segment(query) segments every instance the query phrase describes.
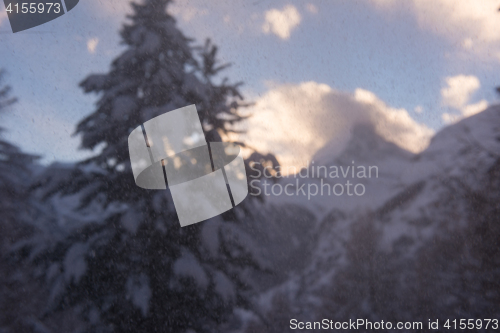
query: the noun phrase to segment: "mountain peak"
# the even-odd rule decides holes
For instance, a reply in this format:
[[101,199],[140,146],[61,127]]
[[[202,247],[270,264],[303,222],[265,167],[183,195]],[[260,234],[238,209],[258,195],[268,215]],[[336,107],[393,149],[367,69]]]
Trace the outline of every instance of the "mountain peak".
[[332,140],[332,142],[328,143],[315,154],[314,158],[319,164],[330,165],[336,164],[338,165],[351,164],[352,161],[359,162],[369,162],[373,163],[390,158],[395,159],[402,159],[407,160],[414,156],[414,154],[387,140],[377,133],[373,125],[368,123],[361,123],[353,126],[349,132],[349,138],[339,154],[335,154],[333,147],[338,145],[338,139]]

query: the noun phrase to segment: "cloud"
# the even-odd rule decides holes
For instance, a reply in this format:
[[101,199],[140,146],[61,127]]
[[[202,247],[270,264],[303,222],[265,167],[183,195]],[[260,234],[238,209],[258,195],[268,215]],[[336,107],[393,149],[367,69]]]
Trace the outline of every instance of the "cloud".
[[482,100],[474,104],[470,104],[465,106],[462,110],[462,114],[466,117],[476,114],[482,111],[488,107],[488,103],[486,100]]
[[462,44],[461,44],[463,48],[468,50],[472,49],[473,45],[473,40],[470,38],[465,38],[462,42]]
[[322,148],[327,144],[332,155],[340,153],[345,144],[349,140],[352,127],[356,124],[363,123],[371,123],[378,133],[387,140],[395,143],[404,148],[414,152],[419,152],[427,146],[433,131],[424,125],[419,123],[412,119],[406,110],[392,108],[388,106],[370,91],[357,88],[353,94],[338,91],[326,85],[313,82],[306,82],[299,84],[286,84],[273,87],[261,97],[257,98],[255,106],[250,110],[253,115],[246,124],[248,132],[241,139],[250,146],[262,152],[270,152],[276,154],[284,167],[291,166],[300,167],[306,165],[318,150]]
[[442,103],[445,106],[451,107],[460,113],[443,113],[442,118],[445,123],[453,123],[465,117],[467,117],[477,113],[485,109],[488,105],[487,101],[483,100],[474,104],[467,104],[470,100],[471,96],[481,87],[480,82],[477,77],[470,75],[469,76],[463,75],[452,76],[445,79],[447,86],[441,89]]
[[474,37],[485,42],[499,41],[500,21],[498,18],[498,10],[499,4],[497,0],[484,0],[480,1],[458,0],[414,0],[418,20],[420,25],[443,35],[452,37],[458,35],[470,35],[466,37]]
[[0,26],[1,26],[3,22],[7,20],[7,12],[5,10],[1,10],[0,8]]
[[295,27],[299,25],[301,21],[301,17],[298,11],[295,6],[291,5],[286,5],[281,12],[279,9],[273,9],[266,11],[265,16],[265,22],[262,27],[262,31],[267,34],[271,32],[273,33],[282,39],[289,39],[291,32]]
[[415,113],[418,113],[419,114],[423,112],[423,107],[419,105],[414,108]]
[[89,52],[89,53],[94,54],[97,46],[99,42],[99,40],[96,36],[95,38],[92,38],[87,41],[87,48]]
[[500,6],[499,0],[483,0],[479,1],[467,0],[412,0],[406,1],[382,0],[370,0],[383,10],[409,8],[414,14],[420,27],[447,38],[453,42],[467,50],[477,52],[487,56],[494,55],[489,48],[493,47],[498,51],[500,48],[500,22],[498,10]]
[[307,11],[313,14],[317,14],[318,13],[318,9],[315,5],[311,3],[307,3],[306,6]]
[[457,122],[462,119],[471,116],[480,112],[484,110],[488,107],[488,103],[486,100],[482,100],[476,103],[464,106],[461,110],[458,111],[461,113],[443,113],[442,116],[443,121],[448,124]]
[[444,80],[446,80],[447,87],[441,89],[441,93],[443,105],[448,106],[459,109],[463,107],[469,100],[471,96],[476,90],[480,88],[480,82],[478,78],[474,76],[470,75],[469,76],[463,75],[456,75],[458,76],[448,77]]

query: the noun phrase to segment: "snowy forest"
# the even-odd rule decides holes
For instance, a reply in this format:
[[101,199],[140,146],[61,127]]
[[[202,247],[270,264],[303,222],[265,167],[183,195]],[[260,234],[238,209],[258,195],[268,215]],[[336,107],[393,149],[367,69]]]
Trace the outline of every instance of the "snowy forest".
[[[500,106],[494,106],[442,129],[434,135],[428,147],[420,153],[409,152],[380,136],[370,125],[360,124],[340,154],[322,154],[315,159],[320,165],[350,165],[353,160],[380,167],[378,179],[369,179],[378,192],[376,201],[343,204],[330,201],[322,204],[327,213],[323,214],[309,201],[250,195],[236,208],[204,222],[180,228],[170,191],[145,190],[134,184],[126,139],[132,130],[157,115],[195,103],[207,141],[223,141],[246,116],[241,112],[253,103],[243,96],[238,78],[225,78],[226,64],[219,59],[217,46],[210,40],[196,41],[185,36],[167,9],[171,0],[150,0],[132,4],[132,14],[119,32],[125,49],[109,66],[109,72],[81,77],[81,93],[99,96],[94,108],[75,125],[83,149],[99,152],[90,158],[74,163],[41,164],[38,157],[24,152],[13,143],[0,137],[0,332],[189,332],[290,332],[290,319],[305,321],[364,319],[375,321],[412,321],[500,318]],[[256,179],[254,163],[279,170],[278,157],[253,149],[245,161],[248,179]],[[11,112],[22,95],[10,88],[5,69],[0,73],[0,113]],[[291,179],[285,177],[272,180],[284,184]],[[320,177],[304,181],[319,184]]]

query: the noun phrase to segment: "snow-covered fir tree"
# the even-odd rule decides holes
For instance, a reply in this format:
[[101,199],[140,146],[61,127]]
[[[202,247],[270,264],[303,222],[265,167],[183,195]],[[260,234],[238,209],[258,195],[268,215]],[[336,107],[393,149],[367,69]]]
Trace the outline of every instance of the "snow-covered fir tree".
[[[17,146],[0,137],[0,331],[14,332],[28,330],[27,320],[30,315],[36,312],[36,302],[39,295],[36,290],[40,290],[27,268],[19,264],[19,258],[13,250],[13,244],[29,237],[33,230],[27,223],[31,217],[33,211],[29,187],[34,161],[36,157],[22,152]],[[16,102],[15,98],[10,97],[10,87],[6,85],[0,85],[0,108],[0,112],[6,112],[12,104]],[[0,84],[4,75],[4,71],[0,70]],[[6,129],[0,126],[0,134]]]
[[[15,221],[23,210],[23,203],[26,203],[27,187],[29,184],[30,166],[34,159],[34,156],[23,153],[19,148],[0,137],[0,219],[2,222],[1,229],[7,228],[7,222],[11,227],[15,227]],[[16,98],[8,97],[11,89],[8,85],[0,85],[0,112],[4,112],[8,107],[16,102]],[[2,241],[6,242],[1,245],[6,245],[12,241],[11,239],[13,230],[3,230],[0,233]],[[0,84],[4,75],[4,71],[0,70]],[[0,135],[5,129],[0,127]]]
[[236,307],[249,308],[249,296],[252,292],[251,271],[268,269],[241,222],[248,217],[249,209],[239,208],[205,222],[182,228],[179,224],[169,192],[144,190],[135,185],[129,161],[127,139],[130,131],[154,116],[195,103],[208,141],[220,141],[220,134],[230,131],[230,125],[242,120],[238,110],[244,104],[237,85],[217,76],[226,66],[217,62],[217,48],[208,41],[201,47],[196,47],[176,26],[176,20],[165,10],[171,0],[146,0],[142,3],[132,3],[131,23],[124,26],[120,34],[127,48],[112,64],[108,74],[90,75],[80,84],[86,93],[94,92],[100,95],[95,111],[78,124],[76,133],[80,135],[82,148],[99,150],[99,154],[72,167],[54,166],[41,175],[37,191],[55,210],[42,216],[37,223],[40,230],[36,239],[26,245],[34,262],[40,264],[40,278],[50,283],[49,305],[43,316],[49,317],[65,309],[76,309],[87,324],[86,329],[93,332],[109,331],[120,332],[212,332],[229,319]]

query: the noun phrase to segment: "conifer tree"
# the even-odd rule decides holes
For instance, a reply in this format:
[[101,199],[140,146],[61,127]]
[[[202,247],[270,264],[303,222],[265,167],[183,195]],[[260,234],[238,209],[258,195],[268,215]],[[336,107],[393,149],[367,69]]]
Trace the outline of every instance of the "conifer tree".
[[[29,172],[29,166],[35,157],[21,152],[19,148],[0,137],[0,218],[3,222],[15,220],[19,212],[22,203],[26,196],[26,190]],[[9,97],[11,88],[8,85],[0,86],[0,112],[5,111],[8,107],[16,102],[16,99]],[[4,75],[4,71],[0,70],[0,84]],[[0,126],[0,134],[5,130]],[[5,234],[3,231],[1,234]]]
[[[44,277],[51,285],[51,304],[45,315],[70,307],[79,309],[87,322],[89,331],[144,332],[182,332],[191,329],[197,332],[215,331],[217,326],[230,317],[234,308],[247,306],[251,282],[247,276],[250,269],[262,269],[265,265],[251,239],[241,226],[234,210],[205,222],[181,228],[168,191],[149,191],[135,186],[130,166],[127,143],[128,133],[151,118],[186,105],[195,104],[208,141],[221,141],[220,133],[229,133],[231,125],[244,119],[237,110],[244,105],[237,85],[217,76],[227,66],[218,64],[216,47],[209,41],[197,48],[176,26],[176,20],[165,11],[171,0],[145,0],[142,4],[132,3],[131,23],[124,25],[120,35],[127,48],[112,64],[108,74],[90,75],[80,84],[86,93],[94,92],[100,95],[95,111],[78,123],[76,133],[80,135],[82,148],[99,150],[97,155],[78,164],[70,174],[54,174],[39,184],[48,201],[69,195],[78,198],[80,216],[59,216],[53,220],[66,219],[64,235],[47,244],[31,245],[32,258],[44,267]],[[39,223],[54,227],[55,222]]]
[[[23,152],[15,145],[0,137],[0,331],[11,329],[13,331],[22,331],[26,329],[23,320],[23,316],[27,317],[34,312],[34,305],[31,301],[37,298],[35,281],[31,279],[29,272],[17,261],[11,249],[14,243],[29,236],[32,230],[27,223],[32,212],[29,185],[31,174],[31,168],[36,157]],[[5,112],[17,99],[9,97],[11,88],[6,85],[0,85],[0,112]],[[5,72],[0,69],[0,84]],[[0,135],[5,129],[0,127]]]

